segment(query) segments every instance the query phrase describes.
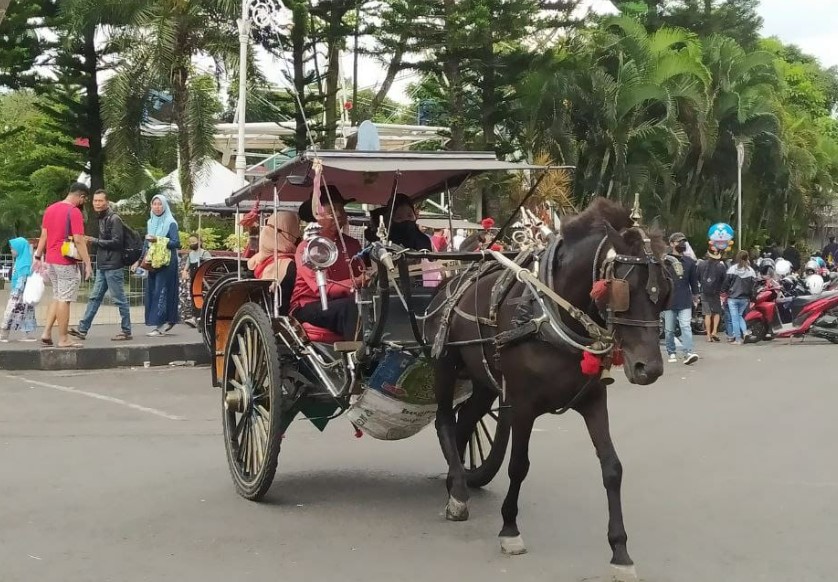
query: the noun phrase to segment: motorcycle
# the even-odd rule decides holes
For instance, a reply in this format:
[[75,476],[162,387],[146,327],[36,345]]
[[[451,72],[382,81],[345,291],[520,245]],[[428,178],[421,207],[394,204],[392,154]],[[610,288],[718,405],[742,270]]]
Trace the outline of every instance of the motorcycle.
[[801,291],[797,283],[792,286],[769,284],[759,292],[744,318],[748,327],[749,335],[746,341],[753,343],[767,339],[800,337],[811,335],[838,344],[838,291],[825,292],[816,296],[794,293]]

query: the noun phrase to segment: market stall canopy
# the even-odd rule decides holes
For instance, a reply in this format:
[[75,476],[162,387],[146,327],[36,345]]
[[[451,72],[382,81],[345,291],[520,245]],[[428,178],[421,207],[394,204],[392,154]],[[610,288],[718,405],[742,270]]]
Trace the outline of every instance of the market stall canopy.
[[315,159],[322,163],[324,183],[336,186],[345,198],[368,204],[386,204],[396,182],[396,190],[414,199],[419,199],[459,185],[470,176],[490,171],[542,170],[546,167],[498,160],[493,152],[412,152],[309,151],[288,162],[254,183],[235,192],[226,202],[231,207],[243,201],[258,199],[266,201],[273,199],[275,184],[279,191],[279,199],[283,201],[304,201],[312,195]]
[[[236,174],[215,160],[210,160],[205,163],[203,168],[196,173],[194,185],[194,192],[192,202],[194,206],[213,205],[222,205],[232,192],[240,188],[241,183]],[[176,170],[156,182],[156,192],[165,196],[172,203],[182,203],[182,192],[178,172]],[[132,197],[116,202],[116,207],[121,210],[138,211],[147,211],[147,192],[142,192]]]

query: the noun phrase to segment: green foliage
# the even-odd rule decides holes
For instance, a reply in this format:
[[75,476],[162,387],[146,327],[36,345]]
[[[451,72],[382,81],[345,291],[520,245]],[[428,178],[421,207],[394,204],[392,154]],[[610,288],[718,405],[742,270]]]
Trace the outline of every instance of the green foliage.
[[189,242],[188,238],[196,233],[200,238],[203,249],[212,251],[221,248],[222,234],[215,228],[210,227],[190,232],[180,232],[181,245],[182,249],[188,249]]
[[249,241],[249,237],[247,233],[242,232],[241,234],[231,234],[225,238],[224,245],[227,250],[238,252],[244,251]]

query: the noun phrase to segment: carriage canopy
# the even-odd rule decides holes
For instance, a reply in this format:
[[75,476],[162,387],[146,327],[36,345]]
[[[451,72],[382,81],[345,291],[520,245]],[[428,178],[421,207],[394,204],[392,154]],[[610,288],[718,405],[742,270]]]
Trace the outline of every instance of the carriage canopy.
[[317,159],[322,165],[322,174],[326,184],[335,185],[345,198],[368,204],[386,205],[396,183],[396,190],[414,199],[420,199],[457,186],[471,176],[490,171],[542,170],[546,167],[498,160],[493,152],[392,152],[386,151],[364,152],[344,150],[340,151],[308,151],[279,167],[261,179],[235,192],[226,202],[231,207],[248,200],[273,200],[274,184],[280,189],[279,199],[285,202],[305,200],[311,196],[314,173],[314,163]]

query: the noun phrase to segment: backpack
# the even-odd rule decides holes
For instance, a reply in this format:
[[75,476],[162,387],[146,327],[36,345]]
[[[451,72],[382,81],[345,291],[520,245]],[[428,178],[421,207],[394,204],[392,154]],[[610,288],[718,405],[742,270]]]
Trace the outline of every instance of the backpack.
[[123,245],[122,260],[123,266],[128,267],[136,263],[141,258],[144,245],[143,239],[137,231],[127,226],[123,220]]

